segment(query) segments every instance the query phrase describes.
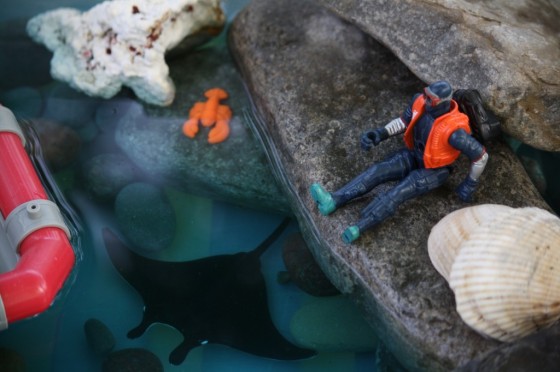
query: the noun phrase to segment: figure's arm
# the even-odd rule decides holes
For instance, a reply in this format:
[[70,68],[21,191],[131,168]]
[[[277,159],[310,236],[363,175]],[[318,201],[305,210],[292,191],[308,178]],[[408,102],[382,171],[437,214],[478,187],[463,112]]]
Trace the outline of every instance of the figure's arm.
[[362,134],[361,141],[361,145],[362,149],[367,150],[392,136],[397,134],[404,133],[406,125],[401,118],[396,118],[383,127],[378,128],[373,130],[367,131]]
[[[379,144],[380,142],[398,134],[404,133],[412,117],[412,103],[411,103],[404,112],[402,116],[394,119],[383,127],[362,133],[361,144],[362,149],[367,150],[371,149],[371,147]],[[415,95],[413,98],[412,102],[419,96]]]
[[449,144],[467,156],[471,161],[469,173],[463,182],[458,187],[456,191],[461,199],[468,202],[472,200],[472,195],[476,189],[479,179],[485,168],[489,157],[483,145],[462,129],[459,129],[452,134],[449,139]]

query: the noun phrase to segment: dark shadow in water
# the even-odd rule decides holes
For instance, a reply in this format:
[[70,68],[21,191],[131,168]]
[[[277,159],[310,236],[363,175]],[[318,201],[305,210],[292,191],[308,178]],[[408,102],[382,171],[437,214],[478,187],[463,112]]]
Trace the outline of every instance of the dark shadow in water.
[[156,322],[170,325],[182,333],[184,341],[172,351],[169,358],[170,363],[177,365],[183,362],[189,352],[195,347],[209,343],[223,344],[259,356],[284,360],[294,360],[313,356],[316,352],[295,346],[284,338],[275,327],[271,319],[268,305],[265,281],[260,269],[260,255],[274,242],[289,223],[289,219],[285,219],[271,235],[252,251],[226,255],[219,255],[186,262],[167,262],[153,260],[139,255],[128,249],[120,239],[108,228],[103,229],[103,237],[110,259],[123,277],[139,292],[145,303],[143,321],[127,334],[131,339],[141,336],[151,324]]

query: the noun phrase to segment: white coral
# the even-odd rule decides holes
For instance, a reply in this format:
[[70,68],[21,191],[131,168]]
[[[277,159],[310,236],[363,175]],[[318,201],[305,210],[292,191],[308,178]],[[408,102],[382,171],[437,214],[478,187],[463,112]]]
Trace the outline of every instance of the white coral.
[[83,13],[75,9],[63,8],[41,14],[31,19],[27,25],[27,32],[35,41],[43,44],[54,53],[51,63],[51,74],[53,78],[67,82],[73,87],[89,95],[109,98],[115,95],[123,85],[130,87],[140,99],[153,104],[165,106],[172,103],[175,93],[174,85],[169,76],[169,70],[164,58],[165,52],[173,48],[188,35],[195,33],[206,27],[221,27],[224,23],[224,17],[219,6],[219,0],[115,0],[103,2]]

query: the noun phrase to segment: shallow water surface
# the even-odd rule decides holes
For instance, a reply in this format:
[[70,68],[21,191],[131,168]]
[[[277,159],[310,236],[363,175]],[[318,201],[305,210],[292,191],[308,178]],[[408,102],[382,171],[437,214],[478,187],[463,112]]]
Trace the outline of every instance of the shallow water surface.
[[[128,338],[126,334],[140,323],[145,305],[138,291],[121,275],[108,255],[102,231],[108,227],[125,241],[128,247],[147,257],[161,262],[182,262],[252,251],[286,218],[284,214],[251,209],[186,192],[175,183],[160,176],[134,170],[133,164],[115,144],[115,124],[105,120],[104,104],[115,102],[116,108],[122,100],[135,100],[134,95],[126,89],[109,102],[77,93],[62,83],[53,81],[47,73],[50,54],[26,40],[22,27],[28,17],[64,5],[86,10],[97,1],[38,1],[24,0],[5,8],[0,15],[0,44],[15,55],[15,61],[3,55],[0,59],[0,102],[12,109],[22,123],[28,123],[40,133],[45,128],[39,148],[49,166],[44,180],[53,182],[52,194],[67,212],[66,217],[74,226],[73,245],[77,255],[77,262],[70,277],[49,310],[33,318],[11,324],[7,330],[0,332],[0,349],[16,352],[28,371],[99,371],[107,355],[96,355],[88,344],[84,330],[85,321],[94,318],[104,323],[115,338],[114,351],[132,348],[143,348],[155,354],[166,371],[216,371],[239,370],[299,371],[318,370],[331,371],[376,370],[376,340],[354,306],[341,296],[318,298],[305,293],[292,283],[279,284],[277,274],[285,269],[282,257],[282,246],[289,236],[299,231],[294,220],[259,258],[264,279],[270,315],[276,328],[284,338],[295,344],[317,350],[317,356],[295,361],[276,360],[257,356],[223,345],[200,340],[202,345],[193,349],[181,364],[169,364],[169,354],[184,339],[179,331],[163,323],[152,324],[139,338]],[[247,1],[224,1],[224,8],[229,20]],[[0,371],[7,367],[7,359],[0,358]],[[219,279],[223,273],[216,271],[215,276]],[[207,295],[220,295],[219,290]],[[29,49],[38,55],[26,54]],[[25,62],[18,66],[18,58]]]

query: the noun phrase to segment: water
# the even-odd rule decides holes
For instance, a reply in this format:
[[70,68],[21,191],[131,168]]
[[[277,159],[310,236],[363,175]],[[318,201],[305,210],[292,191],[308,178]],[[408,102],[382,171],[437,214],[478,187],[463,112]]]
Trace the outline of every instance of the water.
[[[85,163],[97,154],[108,152],[124,155],[115,147],[113,126],[87,125],[73,128],[81,137],[82,144],[73,155],[76,160],[69,165],[52,166],[44,175],[44,184],[53,183],[51,193],[65,210],[74,230],[73,245],[77,255],[77,262],[70,277],[49,310],[33,318],[10,324],[9,329],[0,333],[0,348],[16,352],[23,360],[27,371],[100,371],[105,356],[96,356],[86,341],[83,324],[90,318],[100,319],[109,329],[117,340],[114,350],[130,348],[144,348],[156,354],[166,371],[302,371],[321,370],[370,371],[376,369],[375,338],[370,336],[368,327],[352,304],[340,296],[325,298],[312,297],[291,284],[278,284],[277,274],[285,269],[281,254],[282,243],[299,229],[294,221],[260,258],[266,286],[271,318],[278,331],[291,342],[298,343],[314,334],[319,355],[305,360],[285,361],[259,357],[222,345],[210,343],[192,350],[184,362],[177,366],[168,363],[169,354],[182,340],[181,333],[166,324],[154,324],[139,338],[131,339],[126,336],[128,331],[140,324],[144,303],[138,292],[117,271],[108,256],[102,236],[102,228],[109,227],[121,235],[123,229],[115,213],[114,198],[103,200],[91,196],[91,187],[80,175]],[[249,209],[181,191],[171,182],[145,174],[132,181],[155,186],[161,193],[171,209],[176,229],[167,248],[143,254],[159,261],[190,261],[217,255],[251,251],[276,228],[286,216],[279,214]],[[14,64],[6,55],[0,57],[0,66],[7,65],[0,77],[0,102],[9,103],[22,121],[28,120],[36,124],[47,119],[61,123],[67,122],[69,110],[51,111],[45,101],[67,95],[73,96],[68,102],[79,103],[75,115],[82,118],[84,108],[92,107],[93,113],[100,106],[100,100],[73,93],[64,84],[51,81],[44,60],[36,59],[36,65],[27,60],[18,73],[12,75]],[[63,6],[87,9],[97,1],[38,1],[24,0],[4,7],[0,17],[0,32],[11,36],[10,24],[21,25],[24,19],[41,12]],[[248,1],[224,1],[224,9],[230,20]],[[0,41],[8,51],[18,47],[5,36]],[[8,367],[0,356],[0,372]],[[147,215],[158,206],[146,205]],[[131,93],[124,93],[127,100]]]

